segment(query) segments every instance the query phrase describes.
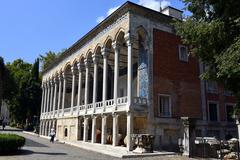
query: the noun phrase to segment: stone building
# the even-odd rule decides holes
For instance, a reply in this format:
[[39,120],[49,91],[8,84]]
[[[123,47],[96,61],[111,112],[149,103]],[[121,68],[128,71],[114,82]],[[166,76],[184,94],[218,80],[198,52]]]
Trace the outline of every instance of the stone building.
[[154,147],[169,150],[178,150],[178,138],[184,138],[184,132],[181,117],[188,117],[191,126],[189,132],[197,136],[216,135],[223,137],[230,132],[233,137],[236,133],[235,125],[228,116],[230,112],[229,108],[236,102],[233,96],[224,94],[222,89],[210,93],[208,89],[216,89],[217,85],[213,82],[206,82],[199,79],[200,72],[204,70],[204,66],[188,53],[188,48],[181,43],[181,39],[175,34],[172,24],[174,18],[182,20],[182,11],[169,7],[158,12],[127,1],[118,9],[68,49],[48,68],[44,71],[42,85],[43,91],[40,124],[40,134],[47,136],[52,128],[56,129],[57,139],[65,141],[82,141],[92,143],[101,143],[102,145],[125,146],[127,150],[132,150],[131,134],[150,134],[155,135]]

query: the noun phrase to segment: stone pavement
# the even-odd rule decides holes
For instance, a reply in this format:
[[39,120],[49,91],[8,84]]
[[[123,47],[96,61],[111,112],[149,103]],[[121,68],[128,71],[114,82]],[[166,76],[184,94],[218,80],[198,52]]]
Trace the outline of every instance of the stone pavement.
[[[0,156],[0,160],[54,160],[118,160],[121,158],[117,158],[90,151],[67,145],[60,143],[56,143],[52,144],[46,139],[41,138],[37,136],[22,133],[21,131],[15,129],[9,128],[5,128],[8,130],[4,131],[0,130],[0,133],[7,133],[7,132],[11,133],[15,133],[25,137],[26,139],[26,143],[21,152],[17,155],[10,155]],[[129,158],[129,160],[188,160],[189,158],[178,156],[154,156],[156,157],[133,158]],[[127,157],[126,160],[128,159]]]

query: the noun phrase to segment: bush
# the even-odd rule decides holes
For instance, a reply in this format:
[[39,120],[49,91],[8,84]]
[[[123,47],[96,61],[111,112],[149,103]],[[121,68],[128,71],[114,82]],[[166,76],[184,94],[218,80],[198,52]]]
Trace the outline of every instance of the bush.
[[15,134],[0,134],[0,153],[9,153],[14,152],[20,149],[24,146],[25,142],[25,138]]

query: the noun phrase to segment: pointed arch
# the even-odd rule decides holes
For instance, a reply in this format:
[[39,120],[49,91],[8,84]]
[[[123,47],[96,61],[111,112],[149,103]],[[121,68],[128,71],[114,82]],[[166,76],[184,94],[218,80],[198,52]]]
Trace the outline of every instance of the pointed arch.
[[108,48],[109,47],[109,43],[112,43],[113,39],[111,36],[107,36],[106,41],[105,39],[103,47]]
[[[114,40],[117,41],[123,41],[123,39],[121,38],[124,38],[125,32],[126,31],[122,28],[119,28],[116,34],[115,35]],[[122,36],[123,36],[124,37],[122,37]]]

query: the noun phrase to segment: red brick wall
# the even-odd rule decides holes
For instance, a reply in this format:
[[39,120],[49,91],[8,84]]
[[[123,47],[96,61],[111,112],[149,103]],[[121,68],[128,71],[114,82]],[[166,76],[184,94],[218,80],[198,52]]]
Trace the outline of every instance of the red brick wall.
[[188,62],[183,62],[179,60],[178,51],[178,45],[181,44],[180,37],[170,33],[165,32],[160,30],[154,29],[153,32],[153,79],[153,102],[154,106],[155,116],[158,116],[158,108],[157,104],[158,94],[166,94],[171,95],[172,105],[172,116],[177,117],[186,116],[194,118],[201,118],[202,114],[201,109],[201,104],[199,72],[199,66],[197,60],[190,56]]
[[219,111],[220,121],[224,121],[228,120],[226,118],[227,114],[226,116],[226,110],[225,105],[228,104],[236,104],[236,98],[233,96],[226,96],[224,93],[224,87],[222,85],[218,85],[218,89],[217,93],[208,93],[207,89],[207,85],[206,88],[205,92],[206,94],[206,112],[208,116],[208,102],[212,102],[210,101],[216,102],[218,103]]

